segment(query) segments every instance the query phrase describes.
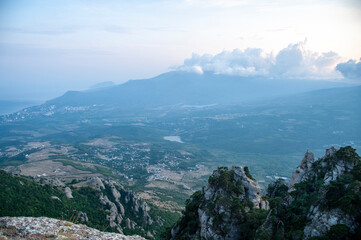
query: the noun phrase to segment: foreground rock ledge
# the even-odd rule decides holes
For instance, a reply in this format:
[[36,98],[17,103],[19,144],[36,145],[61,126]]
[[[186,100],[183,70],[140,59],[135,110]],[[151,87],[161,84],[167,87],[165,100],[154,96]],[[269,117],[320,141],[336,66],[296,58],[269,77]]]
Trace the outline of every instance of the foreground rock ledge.
[[40,217],[36,218],[32,217],[0,217],[0,239],[93,239],[122,240],[146,240],[139,236],[126,236],[122,234],[102,232],[98,230],[79,224],[75,224],[71,222],[60,220],[44,217]]

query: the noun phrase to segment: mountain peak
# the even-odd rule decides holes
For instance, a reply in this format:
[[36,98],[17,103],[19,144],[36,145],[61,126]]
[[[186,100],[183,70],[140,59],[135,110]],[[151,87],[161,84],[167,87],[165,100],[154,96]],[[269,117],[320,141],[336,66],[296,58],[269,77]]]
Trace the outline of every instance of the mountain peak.
[[264,214],[268,208],[268,202],[260,197],[260,188],[258,184],[252,177],[249,172],[247,167],[234,167],[230,170],[226,167],[218,167],[209,178],[207,186],[201,191],[196,192],[192,195],[191,199],[187,201],[186,209],[181,220],[172,230],[171,235],[171,239],[193,239],[198,237],[201,239],[235,239],[243,234],[244,230],[242,226],[250,217],[255,215],[255,213]]
[[361,198],[360,178],[361,174],[361,159],[352,147],[342,147],[338,149],[333,147],[326,150],[325,156],[315,161],[313,153],[308,151],[295,171],[291,181],[289,187],[280,179],[268,186],[263,197],[259,196],[259,188],[257,183],[250,174],[248,168],[234,167],[230,170],[225,167],[221,167],[214,171],[208,182],[207,186],[201,191],[195,193],[187,203],[186,208],[181,219],[172,229],[170,239],[240,239],[259,240],[298,239],[317,239],[321,240],[338,239],[359,239],[361,228],[360,224],[361,214],[360,204]]

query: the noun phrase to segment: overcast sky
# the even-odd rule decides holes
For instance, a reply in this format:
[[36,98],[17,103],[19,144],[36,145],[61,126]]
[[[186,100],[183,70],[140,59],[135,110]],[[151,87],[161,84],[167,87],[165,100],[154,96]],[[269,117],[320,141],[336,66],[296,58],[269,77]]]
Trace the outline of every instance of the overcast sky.
[[98,82],[111,81],[120,83],[130,79],[149,78],[173,69],[200,72],[206,70],[225,74],[299,77],[311,78],[360,79],[361,73],[361,1],[354,0],[189,0],[162,1],[158,0],[135,0],[131,1],[113,0],[63,0],[59,1],[45,0],[0,0],[0,99],[45,99],[55,97],[70,89],[77,90],[86,88]]

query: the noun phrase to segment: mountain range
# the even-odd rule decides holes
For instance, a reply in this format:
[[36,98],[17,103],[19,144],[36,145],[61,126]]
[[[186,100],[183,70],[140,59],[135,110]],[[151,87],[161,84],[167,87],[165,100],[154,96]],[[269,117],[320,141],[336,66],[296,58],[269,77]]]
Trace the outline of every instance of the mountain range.
[[[37,106],[29,107],[14,113],[0,116],[0,167],[9,173],[30,177],[40,184],[61,184],[43,201],[52,201],[67,210],[76,205],[82,213],[90,206],[76,204],[61,195],[65,186],[71,189],[75,197],[84,198],[84,194],[94,190],[82,188],[89,179],[100,178],[106,189],[96,190],[92,203],[99,212],[91,211],[87,216],[96,215],[101,227],[109,226],[112,231],[153,236],[158,239],[166,228],[173,225],[181,214],[186,198],[206,185],[213,169],[226,166],[218,171],[228,177],[228,167],[236,165],[249,166],[242,170],[250,180],[241,183],[249,186],[259,184],[259,194],[247,199],[265,207],[260,191],[266,191],[267,186],[278,179],[290,180],[292,172],[306,149],[313,149],[316,157],[321,155],[324,148],[350,146],[357,149],[361,149],[361,87],[339,82],[292,79],[273,79],[219,75],[207,72],[202,75],[184,72],[169,72],[151,79],[129,81],[121,85],[101,84],[86,91],[72,91]],[[267,220],[264,212],[256,210],[252,217],[258,227]],[[126,197],[131,193],[139,200],[130,205]],[[275,215],[280,221],[287,222],[287,216]],[[59,195],[63,203],[55,201],[50,197]],[[141,211],[138,203],[145,202]],[[14,180],[18,187],[22,188],[18,180]],[[59,213],[52,213],[52,217],[59,217]],[[191,227],[194,231],[197,225],[193,222]],[[243,206],[253,206],[246,201]],[[137,214],[132,213],[133,208],[138,210]],[[256,232],[248,232],[249,237]],[[100,196],[108,197],[109,202]],[[253,176],[247,176],[251,170]],[[203,195],[197,195],[198,200]],[[178,238],[176,233],[172,238]]]
[[131,80],[123,84],[80,92],[74,91],[70,91],[58,98],[48,101],[48,104],[80,106],[84,105],[103,104],[117,105],[119,107],[127,109],[136,108],[147,108],[180,104],[189,105],[228,104],[246,102],[299,93],[319,89],[347,86],[351,85],[339,82],[286,79],[272,79],[257,77],[244,77],[215,74],[211,72],[206,72],[201,75],[193,73],[177,71],[165,73],[150,79],[140,80]]

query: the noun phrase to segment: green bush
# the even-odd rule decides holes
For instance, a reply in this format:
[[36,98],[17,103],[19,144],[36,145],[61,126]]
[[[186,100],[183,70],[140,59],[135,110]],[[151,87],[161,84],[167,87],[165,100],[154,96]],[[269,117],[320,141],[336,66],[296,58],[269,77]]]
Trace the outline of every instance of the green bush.
[[244,171],[247,177],[253,180],[255,180],[251,174],[250,175],[250,171],[248,167],[246,165],[244,168]]

